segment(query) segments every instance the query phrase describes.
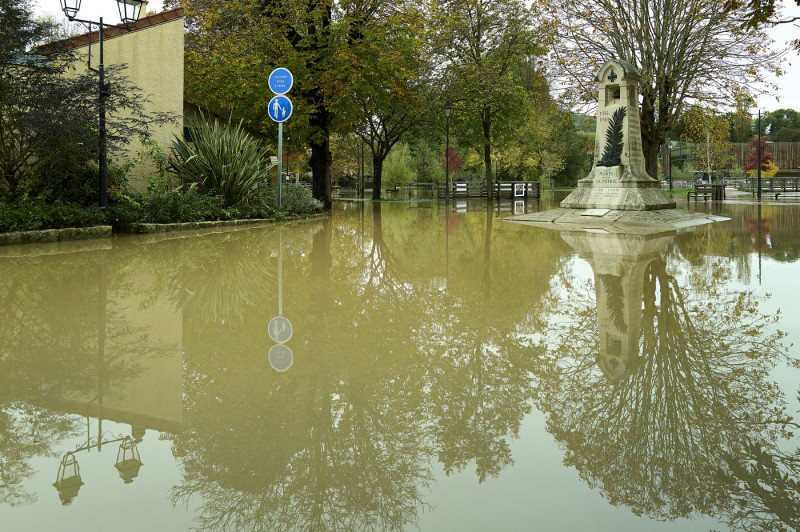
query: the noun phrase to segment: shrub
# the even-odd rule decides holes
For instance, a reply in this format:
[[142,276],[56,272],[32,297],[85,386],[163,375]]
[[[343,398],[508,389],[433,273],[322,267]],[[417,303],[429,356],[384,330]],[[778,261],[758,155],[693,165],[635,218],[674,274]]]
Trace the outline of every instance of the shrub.
[[179,188],[165,192],[156,193],[149,195],[143,205],[142,222],[151,223],[171,223],[227,219],[223,199],[218,196],[208,196],[191,191],[184,193]]
[[695,182],[697,170],[693,163],[689,162],[685,162],[683,166],[674,166],[672,171],[673,175],[673,180],[683,180],[687,182]]
[[268,178],[269,147],[262,146],[245,131],[241,120],[236,126],[215,120],[209,125],[190,128],[193,143],[191,144],[182,138],[174,137],[168,170],[185,183],[200,184],[202,192],[223,197],[226,204],[231,205],[238,203],[252,192],[256,184]]
[[79,205],[59,201],[49,204],[42,201],[0,201],[0,232],[25,231],[42,229],[76,227],[87,227],[103,224],[103,214],[99,207],[83,207]]
[[392,188],[410,183],[414,178],[413,161],[407,144],[403,143],[398,143],[389,153],[384,163],[383,172],[383,184],[385,188]]
[[[291,186],[293,187],[283,187],[281,197],[281,212],[291,215],[297,215],[310,214],[322,211],[324,207],[322,203],[313,197],[311,191],[304,188]],[[269,187],[260,193],[257,201],[268,206],[276,206],[277,189],[273,187]]]
[[730,169],[729,173],[730,177],[737,178],[742,178],[746,176],[746,173],[744,169],[740,166],[737,165]]
[[107,223],[111,224],[115,232],[119,232],[126,229],[131,224],[141,221],[143,217],[142,197],[122,194],[114,194],[110,199],[107,215]]
[[[762,165],[761,169],[761,173],[762,177],[769,178],[774,177],[778,173],[779,169],[772,160],[766,160]],[[747,175],[751,177],[757,177],[757,168],[752,168],[754,169],[747,170]]]

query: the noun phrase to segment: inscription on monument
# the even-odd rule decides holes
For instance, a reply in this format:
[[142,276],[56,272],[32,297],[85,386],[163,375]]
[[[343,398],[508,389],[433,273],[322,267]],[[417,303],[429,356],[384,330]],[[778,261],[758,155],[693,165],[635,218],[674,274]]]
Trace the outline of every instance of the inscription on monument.
[[595,167],[594,184],[598,187],[618,187],[623,173],[623,168],[619,166],[612,167]]

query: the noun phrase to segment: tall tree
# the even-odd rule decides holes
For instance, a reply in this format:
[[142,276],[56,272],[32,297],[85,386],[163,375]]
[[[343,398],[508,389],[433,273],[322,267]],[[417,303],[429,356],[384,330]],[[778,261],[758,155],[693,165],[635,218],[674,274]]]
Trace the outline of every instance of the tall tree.
[[372,195],[373,199],[380,199],[382,185],[383,163],[393,147],[418,121],[423,114],[423,105],[420,90],[426,76],[426,64],[424,54],[424,16],[413,0],[395,3],[383,3],[370,20],[357,26],[349,26],[353,61],[357,65],[352,83],[354,99],[358,105],[356,133],[370,149],[374,182]]
[[718,170],[731,167],[735,162],[732,147],[728,141],[729,133],[729,122],[727,118],[699,105],[692,105],[680,118],[679,129],[682,140],[693,143],[693,150],[697,168],[706,172],[711,176]]
[[755,107],[755,101],[748,91],[744,90],[736,92],[735,103],[735,109],[726,114],[729,121],[730,137],[730,142],[749,142],[753,135],[753,121],[749,113],[751,108]]
[[515,78],[515,70],[526,60],[542,51],[537,45],[541,40],[541,32],[533,32],[535,13],[520,0],[443,0],[432,16],[433,49],[439,63],[446,65],[441,73],[443,86],[449,99],[465,110],[458,113],[463,121],[463,143],[481,147],[487,184],[491,190],[493,136],[498,125],[502,125],[517,109],[524,96],[524,90]]
[[[293,117],[287,124],[293,139],[303,138],[311,150],[309,162],[313,178],[313,195],[327,206],[331,206],[331,136],[338,128],[350,130],[350,124],[357,120],[360,103],[353,91],[370,87],[365,77],[377,62],[394,60],[392,45],[399,41],[388,31],[403,30],[395,24],[383,24],[402,10],[406,3],[399,5],[376,0],[225,0],[213,4],[205,0],[173,0],[185,8],[189,33],[187,37],[187,91],[191,100],[212,110],[245,119],[250,126],[265,134],[274,134],[274,125],[269,121],[266,107],[271,96],[267,81],[271,70],[278,65],[287,67],[294,74],[294,87],[289,95],[294,105]],[[363,54],[371,48],[372,57]],[[383,40],[383,48],[376,47]]]
[[795,142],[800,140],[800,113],[792,109],[778,109],[762,118],[762,132],[768,134],[774,142]]
[[[746,27],[756,28],[766,25],[793,24],[798,21],[800,17],[783,16],[779,8],[780,4],[780,0],[776,4],[776,0],[726,0],[724,4],[726,11],[739,13],[738,18],[741,24]],[[800,51],[800,39],[796,39],[791,43],[794,48]],[[799,7],[800,5],[800,0],[793,0]]]
[[561,41],[553,48],[562,69],[567,101],[587,103],[594,100],[596,93],[595,74],[608,59],[619,58],[636,66],[642,74],[640,87],[642,144],[648,173],[653,176],[657,175],[657,155],[667,130],[673,129],[687,102],[694,101],[713,107],[724,108],[736,101],[735,96],[745,86],[754,94],[761,92],[757,84],[762,82],[767,71],[780,75],[783,51],[774,51],[765,35],[736,22],[741,10],[726,11],[720,3],[709,0],[620,0],[616,2],[567,0],[552,5],[552,16],[559,24]]

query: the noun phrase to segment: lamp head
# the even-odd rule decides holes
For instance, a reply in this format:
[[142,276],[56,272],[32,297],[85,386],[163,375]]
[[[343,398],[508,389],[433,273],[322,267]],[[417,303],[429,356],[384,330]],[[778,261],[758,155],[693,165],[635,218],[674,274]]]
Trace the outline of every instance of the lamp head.
[[73,20],[77,14],[80,9],[81,4],[81,0],[60,0],[60,4],[62,10],[69,20]]
[[117,0],[121,23],[130,28],[139,18],[141,9],[144,2],[143,0]]
[[449,118],[451,114],[452,110],[452,106],[450,102],[449,101],[445,103],[443,107],[444,115],[447,118]]

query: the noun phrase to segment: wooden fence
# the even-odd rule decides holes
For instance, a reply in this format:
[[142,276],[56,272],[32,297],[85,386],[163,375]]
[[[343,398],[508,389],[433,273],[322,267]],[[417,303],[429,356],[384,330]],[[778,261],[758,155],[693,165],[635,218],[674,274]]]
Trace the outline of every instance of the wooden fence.
[[[796,169],[800,168],[800,142],[776,142],[776,143],[766,143],[766,152],[772,154],[774,164],[780,169]],[[734,143],[734,154],[739,166],[744,167],[754,150],[748,143]]]
[[[800,142],[776,142],[766,144],[766,152],[773,154],[773,160],[776,166],[783,171],[800,170]],[[747,165],[752,153],[753,149],[748,143],[733,143],[733,154],[736,159],[736,165],[743,168]],[[669,149],[662,149],[661,154],[661,160],[662,168],[667,168],[669,159],[668,153]],[[687,147],[682,149],[683,154],[690,153],[693,145],[686,143]],[[673,164],[677,164],[675,155],[677,150],[673,148]]]

